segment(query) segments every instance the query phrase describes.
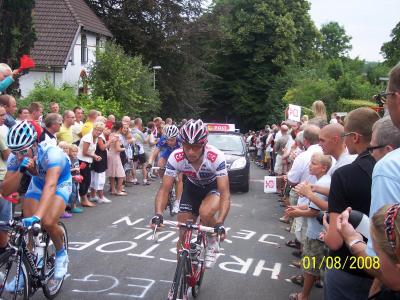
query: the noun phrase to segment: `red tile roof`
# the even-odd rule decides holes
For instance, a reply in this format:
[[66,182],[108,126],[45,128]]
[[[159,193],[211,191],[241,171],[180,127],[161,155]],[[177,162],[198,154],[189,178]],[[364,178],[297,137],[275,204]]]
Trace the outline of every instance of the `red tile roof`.
[[83,30],[107,36],[112,37],[111,33],[102,22],[86,4],[83,0],[36,0],[33,16],[37,39],[31,51],[31,56],[35,59],[37,66],[63,67],[68,57],[69,52],[80,27]]

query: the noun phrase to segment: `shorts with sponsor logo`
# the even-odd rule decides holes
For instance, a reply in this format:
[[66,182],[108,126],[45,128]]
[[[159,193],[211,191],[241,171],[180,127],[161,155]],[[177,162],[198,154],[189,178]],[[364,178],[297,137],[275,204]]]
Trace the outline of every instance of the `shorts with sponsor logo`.
[[[44,184],[35,177],[33,177],[26,193],[25,198],[28,199],[28,198],[33,199],[37,201],[40,201],[44,185]],[[72,180],[70,176],[69,179],[66,180],[57,184],[56,191],[55,195],[56,195],[62,198],[66,205],[69,201],[69,198],[72,192]]]
[[204,198],[210,194],[217,194],[219,197],[219,193],[217,189],[217,185],[216,180],[207,185],[201,186],[193,184],[185,175],[184,177],[184,184],[182,196],[180,202],[180,212],[189,212],[195,215],[199,216],[199,209],[202,202]]

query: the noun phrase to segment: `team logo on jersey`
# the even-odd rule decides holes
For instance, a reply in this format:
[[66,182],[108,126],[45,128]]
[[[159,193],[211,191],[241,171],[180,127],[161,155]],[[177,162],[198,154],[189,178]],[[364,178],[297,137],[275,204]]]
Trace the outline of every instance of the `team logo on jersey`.
[[226,164],[224,160],[221,164],[220,162],[220,165],[217,167],[216,171],[220,171],[225,169],[226,168]]
[[185,156],[183,150],[182,152],[178,152],[174,154],[174,157],[177,162],[179,162],[183,160],[184,160]]
[[210,150],[207,154],[207,159],[211,161],[211,162],[215,162],[215,159],[216,161],[218,155],[215,153],[211,151]]
[[182,173],[189,177],[194,178],[196,178],[196,174],[195,172],[186,170],[187,171],[183,171]]
[[213,176],[214,175],[213,173],[205,172],[200,172],[199,174],[200,178],[209,178]]

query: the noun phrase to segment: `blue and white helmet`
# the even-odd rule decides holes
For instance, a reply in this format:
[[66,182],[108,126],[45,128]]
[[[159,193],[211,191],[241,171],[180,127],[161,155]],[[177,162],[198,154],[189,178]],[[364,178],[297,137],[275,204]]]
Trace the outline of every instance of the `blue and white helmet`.
[[32,125],[25,120],[22,122],[11,127],[8,133],[7,138],[7,142],[8,146],[11,151],[19,151],[30,148],[33,143],[37,141],[37,135],[36,131]]
[[164,133],[166,138],[169,139],[173,138],[178,136],[179,132],[179,129],[174,125],[167,125],[164,129]]

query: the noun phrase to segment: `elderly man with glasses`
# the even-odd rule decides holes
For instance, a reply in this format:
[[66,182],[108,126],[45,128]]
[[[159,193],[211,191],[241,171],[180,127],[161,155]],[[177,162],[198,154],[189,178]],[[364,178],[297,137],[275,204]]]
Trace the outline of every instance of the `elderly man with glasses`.
[[61,115],[56,113],[49,113],[46,117],[44,123],[45,123],[45,127],[42,133],[39,137],[39,142],[45,141],[47,143],[52,145],[57,146],[57,142],[56,133],[60,131],[61,125],[63,124],[63,120]]

